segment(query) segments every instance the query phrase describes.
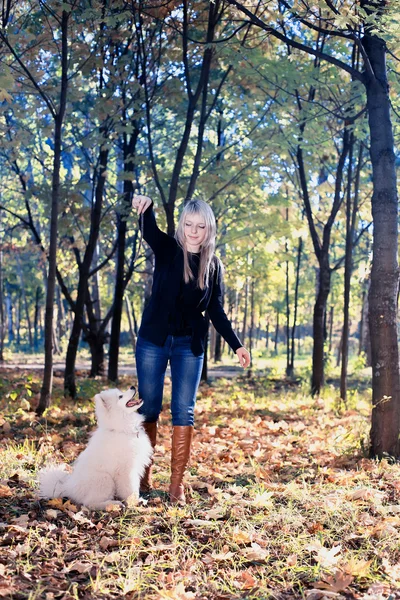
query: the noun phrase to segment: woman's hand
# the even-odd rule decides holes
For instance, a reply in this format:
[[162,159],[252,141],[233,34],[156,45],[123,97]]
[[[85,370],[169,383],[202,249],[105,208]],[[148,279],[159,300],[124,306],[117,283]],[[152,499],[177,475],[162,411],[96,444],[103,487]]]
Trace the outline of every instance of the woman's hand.
[[241,347],[236,350],[236,353],[239,359],[240,365],[244,368],[248,367],[250,365],[251,359],[250,353],[248,352],[246,348],[242,347]]
[[142,195],[134,195],[132,201],[132,207],[137,210],[137,214],[139,215],[143,214],[150,205],[151,205],[152,201],[148,196]]

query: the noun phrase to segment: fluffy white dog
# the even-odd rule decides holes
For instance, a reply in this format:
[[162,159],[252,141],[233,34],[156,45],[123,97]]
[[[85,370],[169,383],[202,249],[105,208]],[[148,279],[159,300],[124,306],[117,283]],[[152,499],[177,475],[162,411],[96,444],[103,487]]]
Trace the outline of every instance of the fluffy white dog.
[[104,509],[111,504],[123,505],[121,500],[138,501],[140,480],[146,467],[150,464],[153,451],[148,437],[142,426],[144,417],[137,412],[142,403],[140,399],[134,400],[136,389],[132,387],[124,393],[117,389],[106,390],[95,396],[95,406],[98,428],[92,435],[87,447],[78,457],[74,463],[72,473],[66,472],[66,464],[49,466],[39,471],[39,497],[46,498],[67,497],[92,509]]

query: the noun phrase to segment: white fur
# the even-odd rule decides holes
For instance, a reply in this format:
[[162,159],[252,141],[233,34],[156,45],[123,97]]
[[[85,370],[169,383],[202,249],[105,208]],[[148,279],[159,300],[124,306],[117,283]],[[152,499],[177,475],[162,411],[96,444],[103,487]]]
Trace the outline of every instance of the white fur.
[[46,498],[67,497],[92,509],[104,509],[111,504],[122,504],[114,499],[138,501],[140,480],[146,467],[150,464],[153,451],[148,437],[142,426],[144,419],[137,411],[141,403],[132,408],[125,405],[136,393],[131,389],[124,393],[112,388],[95,396],[95,404],[98,427],[91,437],[88,446],[78,457],[74,463],[72,473],[67,473],[65,464],[49,466],[39,471],[39,497]]

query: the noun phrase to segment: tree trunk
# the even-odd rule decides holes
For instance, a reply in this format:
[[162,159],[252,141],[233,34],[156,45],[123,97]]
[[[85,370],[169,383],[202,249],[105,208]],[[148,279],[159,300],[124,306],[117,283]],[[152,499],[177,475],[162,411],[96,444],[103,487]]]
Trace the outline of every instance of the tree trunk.
[[4,296],[3,291],[4,293],[3,280],[3,248],[4,247],[0,246],[0,363],[4,362],[4,343],[5,329],[4,300]]
[[14,340],[14,334],[13,311],[13,305],[10,286],[6,281],[6,293],[5,302],[7,319],[7,323],[8,343],[11,344]]
[[129,299],[128,294],[125,294],[125,302],[127,317],[128,319],[129,331],[133,353],[135,354],[136,350],[136,335],[132,313],[132,307]]
[[27,298],[24,279],[19,255],[17,253],[17,267],[19,280],[21,288],[21,293],[23,301],[27,326],[28,337],[29,345],[30,349],[32,349],[34,344],[33,345],[32,329],[30,316],[29,311],[28,299]]
[[34,324],[34,348],[36,352],[38,349],[40,333],[39,330],[40,325],[39,321],[40,317],[40,300],[41,290],[40,285],[36,287],[35,301]]
[[250,378],[252,374],[253,363],[252,356],[253,344],[254,330],[255,314],[254,316],[255,310],[255,295],[254,291],[255,285],[254,278],[251,283],[250,302],[250,308],[251,312],[250,319],[249,342],[249,349],[251,360],[249,367],[248,373],[247,374]]
[[329,325],[329,335],[328,350],[328,354],[330,355],[332,351],[332,342],[333,332],[334,312],[334,305],[332,304],[330,308]]
[[279,315],[280,317],[279,309],[277,309],[276,314],[276,326],[275,330],[274,349],[274,354],[277,355],[278,353],[278,346],[279,326]]
[[302,252],[303,243],[302,238],[299,238],[299,241],[297,253],[296,276],[295,286],[294,305],[294,313],[292,329],[291,334],[291,344],[290,367],[290,376],[293,376],[294,372],[295,341],[295,336],[297,323],[298,301],[298,294],[300,278],[300,271]]
[[46,298],[44,343],[45,359],[43,378],[39,402],[36,411],[40,417],[49,405],[52,391],[53,375],[53,324],[56,271],[56,263],[58,228],[58,208],[60,193],[60,177],[62,130],[66,105],[68,82],[68,50],[67,41],[69,13],[63,9],[61,19],[61,85],[59,109],[55,116],[54,141],[54,149],[52,183],[50,238],[48,261],[48,270]]
[[[293,374],[291,369],[290,362],[290,309],[289,286],[289,265],[288,254],[289,250],[287,241],[286,240],[285,245],[286,260],[285,279],[286,286],[285,292],[286,314],[286,374],[289,378]],[[289,221],[288,217],[289,213],[288,208],[286,208],[286,221]]]
[[331,271],[329,265],[328,253],[321,253],[319,262],[320,266],[318,276],[318,291],[314,307],[313,320],[313,335],[314,339],[313,352],[313,363],[311,387],[311,392],[314,395],[319,393],[324,384],[324,353],[325,331],[325,319],[327,299],[329,294],[330,288]]
[[[399,457],[400,405],[400,385],[397,322],[398,313],[397,306],[399,279],[398,256],[398,205],[393,134],[390,113],[390,102],[385,60],[386,49],[384,41],[373,35],[368,34],[361,40],[370,62],[374,76],[366,72],[367,103],[370,133],[370,152],[374,186],[372,200],[373,232],[373,254],[369,300],[369,317],[371,344],[373,401],[370,456],[381,458],[386,455]],[[376,4],[384,8],[383,1]]]

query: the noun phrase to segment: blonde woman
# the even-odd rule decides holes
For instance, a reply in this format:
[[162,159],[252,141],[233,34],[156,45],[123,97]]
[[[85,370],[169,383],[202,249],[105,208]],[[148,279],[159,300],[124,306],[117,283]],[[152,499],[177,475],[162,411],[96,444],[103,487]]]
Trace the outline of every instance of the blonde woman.
[[[195,400],[201,376],[208,323],[204,315],[206,310],[216,329],[237,355],[240,363],[245,369],[250,363],[250,355],[235,334],[222,306],[221,265],[214,253],[215,249],[216,223],[212,208],[203,200],[192,200],[184,206],[174,238],[164,233],[157,226],[150,197],[138,195],[133,198],[132,205],[139,215],[143,215],[143,236],[155,254],[155,266],[151,299],[143,314],[137,342],[136,358],[139,392],[143,405],[140,410],[146,417],[145,427],[154,448],[157,435],[157,423],[162,407],[164,379],[168,362],[170,362],[172,387],[171,407],[173,431],[172,436],[171,475],[169,494],[171,502],[185,504],[183,477],[189,460],[193,434]],[[152,465],[142,478],[141,491],[151,490]]]

